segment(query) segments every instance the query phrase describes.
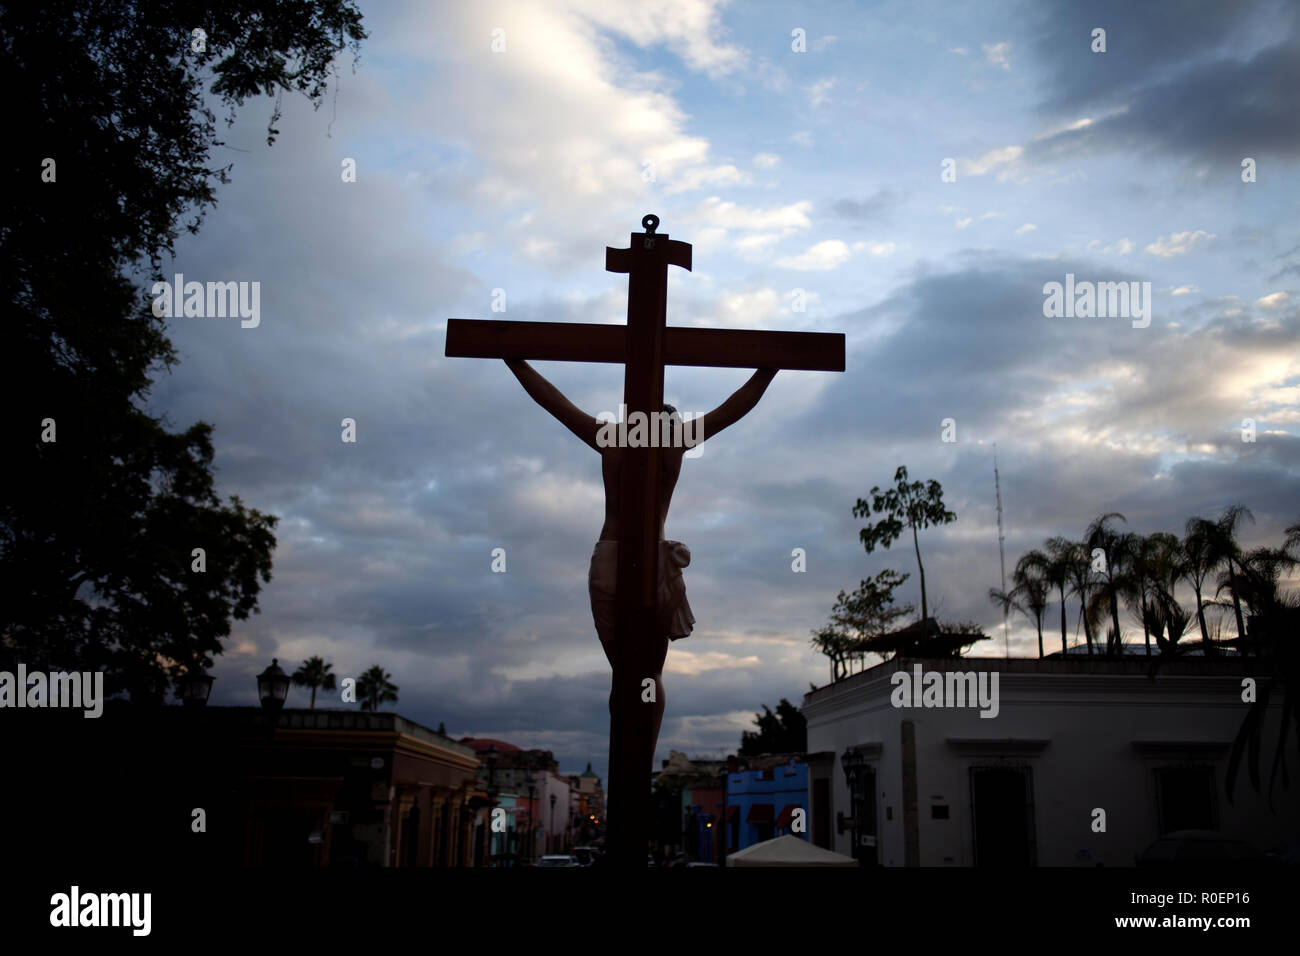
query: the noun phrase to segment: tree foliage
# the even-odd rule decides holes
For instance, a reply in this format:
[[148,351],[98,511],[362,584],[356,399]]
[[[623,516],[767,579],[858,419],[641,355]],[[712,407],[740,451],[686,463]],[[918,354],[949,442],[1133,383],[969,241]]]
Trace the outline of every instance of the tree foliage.
[[1091,522],[1085,532],[1084,542],[1095,559],[1100,551],[1101,569],[1098,575],[1098,585],[1106,599],[1106,606],[1110,613],[1112,627],[1107,632],[1107,653],[1119,655],[1122,632],[1118,613],[1120,586],[1129,558],[1130,539],[1110,526],[1112,517],[1125,522],[1125,517],[1116,511],[1099,516]]
[[1005,616],[1011,609],[1020,610],[1037,628],[1039,658],[1044,657],[1043,636],[1043,616],[1050,601],[1053,582],[1049,576],[1051,559],[1041,551],[1032,550],[1021,557],[1013,572],[1013,588],[1006,592],[999,588],[990,588],[988,594],[990,600],[1001,607]]
[[895,606],[893,593],[910,575],[906,573],[901,574],[891,569],[884,569],[873,578],[861,580],[859,587],[851,594],[841,591],[832,610],[831,623],[859,638],[864,638],[887,632],[898,619],[914,612],[913,605]]
[[955,513],[946,509],[943,503],[941,486],[936,480],[907,482],[908,474],[906,466],[899,466],[895,475],[895,487],[884,491],[878,486],[872,486],[870,502],[859,497],[853,509],[854,517],[870,517],[873,513],[884,516],[880,520],[861,529],[859,536],[867,552],[872,553],[876,546],[888,547],[907,530],[911,530],[920,578],[922,621],[928,620],[928,607],[925,574],[919,549],[918,531],[929,527],[951,523],[957,517]]
[[872,578],[863,580],[854,592],[839,591],[828,624],[813,632],[813,646],[832,661],[833,680],[846,675],[849,660],[865,656],[867,641],[888,631],[898,619],[914,613],[915,608],[909,604],[895,607],[893,593],[909,576],[887,568]]
[[[351,0],[106,3],[55,1],[0,6],[0,80],[11,104],[0,200],[0,301],[6,309],[0,390],[17,433],[0,484],[0,640],[5,655],[45,669],[104,669],[110,694],[125,690],[135,698],[162,699],[168,679],[191,667],[208,667],[235,620],[255,611],[261,583],[269,582],[275,518],[216,495],[211,426],[200,421],[178,432],[146,410],[150,383],[177,360],[162,319],[153,316],[147,291],[182,228],[195,232],[231,165],[213,167],[209,152],[220,144],[210,103],[229,107],[228,124],[248,96],[295,90],[319,105],[335,55],[366,36]],[[203,52],[193,50],[195,28],[205,31]],[[268,142],[274,139],[275,107],[268,123]]]
[[799,709],[785,698],[781,698],[774,713],[765,703],[762,712],[755,715],[754,724],[759,728],[758,732],[742,732],[742,741],[738,754],[742,756],[756,756],[764,754],[801,753],[807,749],[807,730],[806,719]]
[[398,699],[398,687],[390,682],[392,675],[377,664],[369,668],[358,677],[356,688],[358,700],[363,711],[377,711],[381,704],[389,702],[396,703]]
[[332,665],[326,662],[319,656],[313,656],[305,661],[292,675],[292,680],[295,685],[309,687],[311,691],[311,708],[314,709],[317,689],[331,691],[336,689],[336,675],[331,673]]

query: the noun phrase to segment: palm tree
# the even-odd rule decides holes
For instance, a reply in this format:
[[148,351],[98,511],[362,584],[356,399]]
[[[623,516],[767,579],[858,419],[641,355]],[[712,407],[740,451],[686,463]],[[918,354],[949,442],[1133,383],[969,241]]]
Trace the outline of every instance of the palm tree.
[[1112,630],[1108,633],[1107,648],[1108,653],[1119,654],[1122,634],[1119,621],[1118,602],[1119,583],[1123,574],[1123,565],[1127,563],[1127,539],[1109,526],[1110,519],[1117,518],[1121,521],[1127,521],[1121,513],[1113,512],[1099,516],[1091,522],[1085,532],[1084,539],[1090,552],[1100,548],[1104,555],[1104,591],[1107,595],[1112,623]]
[[1256,649],[1255,666],[1266,666],[1269,672],[1260,676],[1256,696],[1232,745],[1225,777],[1225,789],[1231,803],[1235,778],[1244,756],[1251,784],[1258,794],[1260,787],[1260,745],[1271,696],[1280,685],[1285,693],[1268,787],[1269,804],[1271,809],[1273,790],[1280,771],[1285,786],[1289,787],[1284,758],[1290,723],[1297,712],[1297,689],[1300,685],[1300,651],[1294,636],[1300,632],[1300,593],[1282,593],[1278,586],[1282,571],[1296,567],[1300,560],[1288,552],[1294,530],[1287,528],[1287,545],[1280,549],[1258,548],[1240,557],[1240,574],[1232,588],[1250,610],[1250,642]]
[[1070,542],[1067,566],[1067,576],[1070,583],[1071,593],[1080,599],[1080,616],[1084,629],[1088,656],[1095,654],[1093,643],[1092,616],[1087,612],[1094,585],[1090,556],[1087,548],[1082,542]]
[[[1152,600],[1159,611],[1168,633],[1168,642],[1171,649],[1189,629],[1194,619],[1176,599],[1177,582],[1184,578],[1187,558],[1182,542],[1176,535],[1160,532],[1150,536],[1156,542],[1151,562],[1153,579]],[[1159,644],[1159,631],[1155,632]],[[1211,654],[1207,648],[1204,653]]]
[[1046,554],[1046,562],[1043,566],[1043,573],[1048,582],[1057,589],[1059,594],[1062,655],[1066,655],[1067,649],[1066,590],[1069,583],[1069,568],[1072,550],[1072,543],[1064,537],[1056,536],[1045,540]]
[[[1153,576],[1154,544],[1148,538],[1135,533],[1130,533],[1123,536],[1122,546],[1129,558],[1124,574],[1118,583],[1118,590],[1130,612],[1143,628],[1146,655],[1151,657],[1150,636],[1156,622],[1152,609],[1152,603],[1149,599],[1153,586]],[[1163,631],[1163,622],[1159,622],[1159,630]]]
[[1120,548],[1128,557],[1128,564],[1120,584],[1120,591],[1130,611],[1143,626],[1146,655],[1151,657],[1151,637],[1154,632],[1159,644],[1174,601],[1174,585],[1181,572],[1182,557],[1181,542],[1174,536],[1161,531],[1145,537],[1136,534],[1124,535]]
[[1042,625],[1042,618],[1050,599],[1050,584],[1042,570],[1048,560],[1046,554],[1032,549],[1020,558],[1013,573],[1014,586],[1010,592],[1004,592],[1000,589],[989,588],[989,599],[999,605],[1005,614],[1011,608],[1017,609],[1036,625],[1040,659],[1044,656]]
[[[1236,590],[1240,595],[1241,602],[1246,605],[1251,620],[1277,611],[1284,603],[1278,586],[1282,573],[1300,565],[1300,560],[1290,554],[1286,548],[1274,549],[1266,547],[1260,547],[1241,555],[1239,563],[1240,572],[1236,584]],[[1248,630],[1253,633],[1253,629],[1248,623]]]
[[1108,622],[1111,609],[1108,591],[1099,583],[1097,589],[1092,593],[1084,610],[1085,622],[1091,622],[1093,633],[1097,635],[1102,655],[1106,656],[1116,653],[1114,649],[1119,645],[1119,639],[1115,630]]
[[336,687],[336,677],[331,672],[332,664],[326,663],[320,656],[313,656],[304,661],[291,677],[294,684],[311,688],[311,708],[314,709],[317,687],[332,692]]
[[1157,585],[1152,602],[1149,606],[1149,614],[1148,619],[1162,655],[1173,655],[1179,653],[1179,641],[1192,627],[1195,619],[1173,596],[1164,586]]
[[1300,558],[1300,521],[1298,521],[1285,529],[1286,538],[1282,549],[1289,554],[1294,550],[1297,554]]
[[1189,519],[1186,524],[1183,545],[1184,566],[1182,576],[1192,585],[1196,602],[1196,614],[1206,655],[1218,653],[1210,637],[1204,612],[1205,603],[1203,592],[1205,582],[1222,561],[1214,546],[1215,530],[1214,523],[1198,516]]
[[1217,558],[1216,564],[1226,564],[1226,570],[1221,577],[1219,590],[1228,590],[1232,597],[1238,636],[1237,641],[1243,652],[1247,652],[1247,638],[1237,579],[1240,571],[1243,555],[1234,538],[1242,516],[1254,521],[1253,514],[1243,506],[1234,505],[1227,508],[1216,522],[1207,529],[1210,537],[1211,554]]
[[389,681],[392,675],[384,671],[378,664],[361,673],[357,681],[357,691],[363,711],[377,711],[380,704],[387,702],[396,702],[398,688]]

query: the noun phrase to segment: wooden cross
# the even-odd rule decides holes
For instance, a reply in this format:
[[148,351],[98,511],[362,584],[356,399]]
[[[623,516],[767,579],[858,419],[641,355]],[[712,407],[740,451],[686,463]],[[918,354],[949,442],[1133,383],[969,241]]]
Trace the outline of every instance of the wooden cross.
[[[630,249],[606,248],[606,271],[629,274],[627,326],[591,324],[448,319],[445,355],[449,357],[550,360],[619,363],[625,364],[624,414],[643,413],[651,423],[662,409],[664,365],[676,365],[844,371],[846,338],[841,334],[666,327],[667,270],[670,264],[691,271],[691,245],[656,233],[659,218],[649,214],[641,220],[645,233],[631,233]],[[657,601],[659,447],[629,447],[622,450],[616,603],[616,619],[607,814],[607,848],[611,863],[627,867],[645,867],[651,818],[652,708],[643,701],[642,681],[648,675]]]

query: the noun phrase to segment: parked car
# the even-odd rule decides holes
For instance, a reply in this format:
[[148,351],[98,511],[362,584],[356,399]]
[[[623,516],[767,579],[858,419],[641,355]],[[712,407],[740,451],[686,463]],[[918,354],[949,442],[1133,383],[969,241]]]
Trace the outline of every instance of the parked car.
[[600,852],[598,848],[590,846],[579,846],[573,848],[573,855],[581,866],[591,866],[599,856]]
[[544,855],[535,865],[538,867],[577,867],[581,865],[576,858],[570,855],[560,855]]

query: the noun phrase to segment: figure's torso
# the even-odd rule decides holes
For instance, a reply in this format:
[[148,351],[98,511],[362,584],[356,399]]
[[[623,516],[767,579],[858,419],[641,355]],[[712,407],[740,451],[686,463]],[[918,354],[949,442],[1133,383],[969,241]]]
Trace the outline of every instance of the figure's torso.
[[[618,540],[621,485],[621,467],[626,455],[626,449],[613,447],[602,450],[602,472],[605,494],[605,517],[599,540]],[[679,447],[660,448],[658,520],[658,540],[663,540],[666,517],[674,489],[680,474],[683,457],[683,449]]]

